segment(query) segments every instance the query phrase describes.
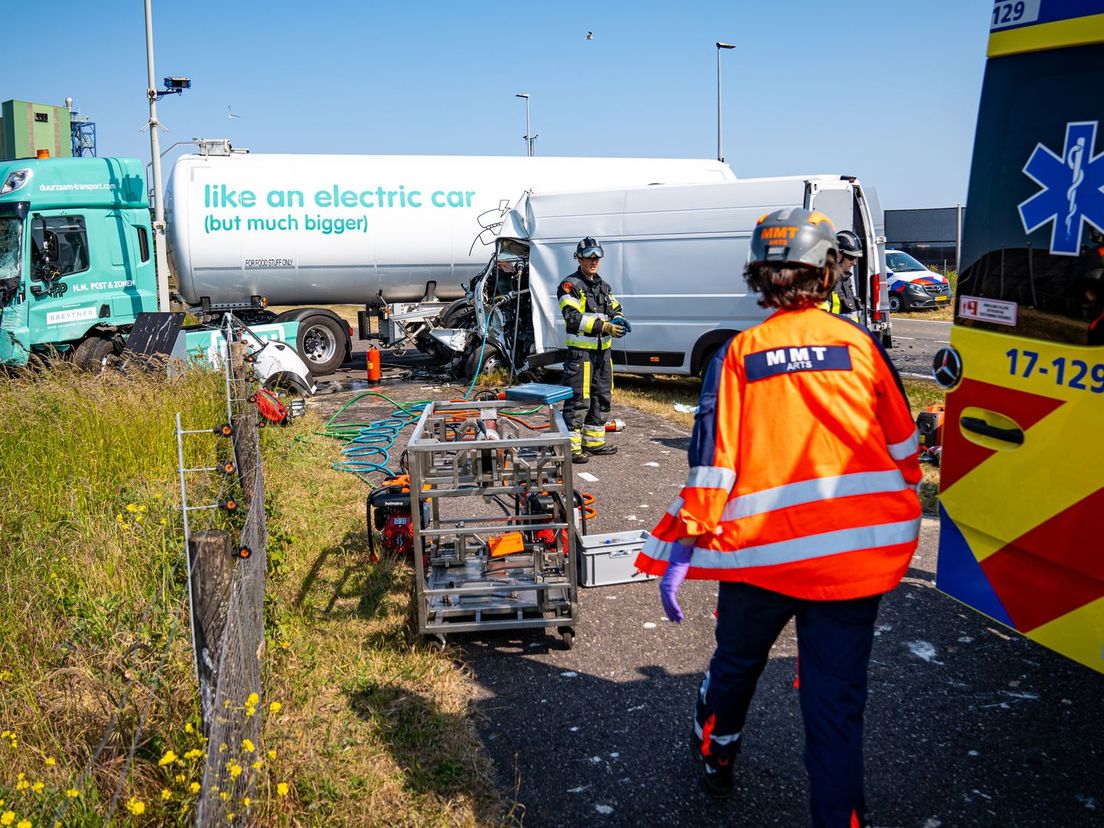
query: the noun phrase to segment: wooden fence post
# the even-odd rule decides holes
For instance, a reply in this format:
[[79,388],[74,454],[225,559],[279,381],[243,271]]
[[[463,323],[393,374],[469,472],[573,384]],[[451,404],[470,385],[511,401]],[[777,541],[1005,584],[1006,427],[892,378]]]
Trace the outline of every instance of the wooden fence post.
[[190,557],[192,582],[191,587],[193,623],[195,638],[195,654],[199,683],[203,733],[208,736],[213,719],[223,632],[226,625],[234,563],[230,534],[222,530],[201,530],[190,536],[188,553]]

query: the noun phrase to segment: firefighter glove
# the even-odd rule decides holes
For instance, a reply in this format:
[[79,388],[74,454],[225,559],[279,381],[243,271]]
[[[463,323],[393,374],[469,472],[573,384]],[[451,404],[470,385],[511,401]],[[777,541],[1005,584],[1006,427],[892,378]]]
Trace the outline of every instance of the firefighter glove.
[[662,604],[667,618],[674,623],[680,623],[685,617],[677,600],[677,593],[687,575],[694,546],[679,542],[672,545],[671,557],[667,570],[660,582],[659,590]]
[[620,338],[624,336],[626,332],[626,328],[622,325],[618,324],[614,321],[603,321],[602,333],[605,335],[609,335],[615,338]]

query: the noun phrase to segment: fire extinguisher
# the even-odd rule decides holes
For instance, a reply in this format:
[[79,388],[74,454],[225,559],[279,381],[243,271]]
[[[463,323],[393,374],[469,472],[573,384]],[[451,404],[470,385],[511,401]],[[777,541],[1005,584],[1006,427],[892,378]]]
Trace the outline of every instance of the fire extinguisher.
[[374,347],[370,347],[367,352],[366,359],[367,381],[374,384],[381,382],[381,362],[380,353],[378,349]]

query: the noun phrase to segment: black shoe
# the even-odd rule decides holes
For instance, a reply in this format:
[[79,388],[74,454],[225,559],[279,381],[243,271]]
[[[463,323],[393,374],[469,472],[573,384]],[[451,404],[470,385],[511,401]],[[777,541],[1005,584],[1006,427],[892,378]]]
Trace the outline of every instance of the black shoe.
[[701,753],[700,742],[696,739],[691,739],[692,750],[699,767],[702,780],[709,793],[715,798],[720,799],[729,797],[732,793],[734,788],[733,771],[733,755],[716,756],[712,755],[706,756]]
[[598,447],[592,448],[588,447],[584,449],[587,454],[598,456],[617,454],[618,448],[615,446],[603,445]]
[[585,452],[573,452],[571,455],[571,460],[573,464],[584,464],[588,462],[589,458]]

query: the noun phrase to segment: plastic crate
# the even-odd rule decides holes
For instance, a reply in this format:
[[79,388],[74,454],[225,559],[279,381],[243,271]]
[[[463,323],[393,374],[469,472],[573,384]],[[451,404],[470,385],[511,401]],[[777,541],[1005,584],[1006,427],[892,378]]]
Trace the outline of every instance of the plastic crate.
[[632,530],[623,532],[585,535],[580,538],[581,544],[579,559],[580,572],[579,583],[586,588],[641,581],[653,580],[655,576],[636,570],[635,561],[649,534],[646,530]]

